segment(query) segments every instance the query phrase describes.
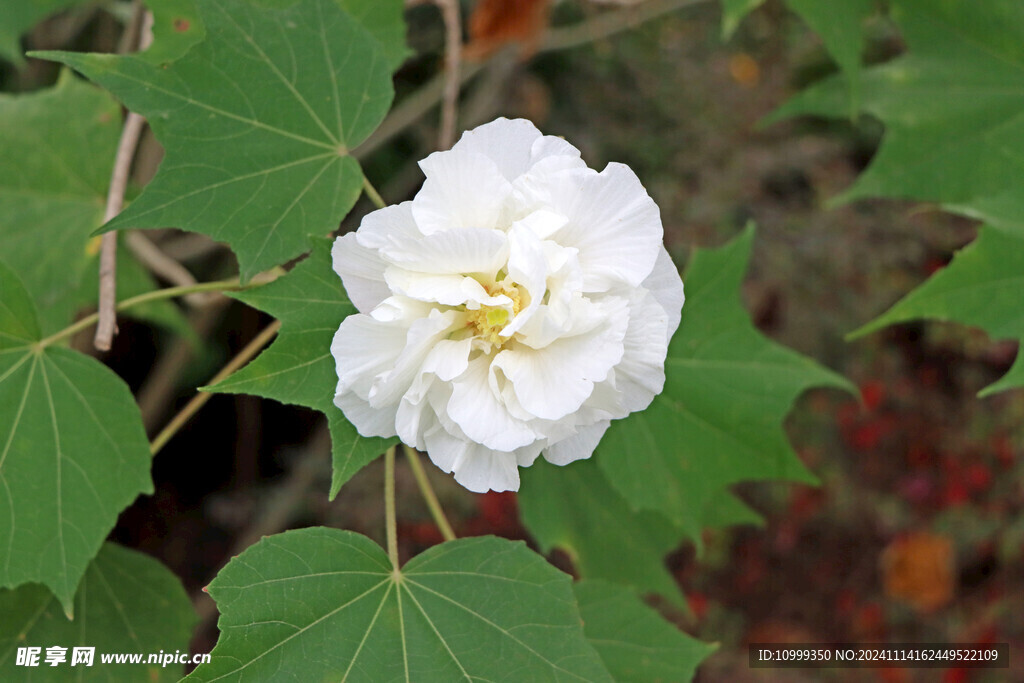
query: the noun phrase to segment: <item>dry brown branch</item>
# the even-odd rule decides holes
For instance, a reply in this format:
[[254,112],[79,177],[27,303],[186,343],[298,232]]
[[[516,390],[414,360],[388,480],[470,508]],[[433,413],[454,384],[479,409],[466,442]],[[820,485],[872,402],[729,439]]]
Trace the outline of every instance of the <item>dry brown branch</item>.
[[[108,232],[102,236],[99,263],[99,281],[98,304],[99,319],[94,339],[94,347],[101,351],[107,351],[111,348],[113,337],[117,330],[116,317],[116,263],[117,241],[116,232]],[[120,213],[123,206],[131,165],[145,122],[144,118],[133,112],[129,112],[125,120],[117,150],[108,193],[103,223],[108,222]],[[135,2],[135,17],[129,24],[122,46],[126,52],[137,42],[140,49],[145,49],[151,40],[152,15],[142,9],[141,3]]]
[[445,80],[441,112],[441,120],[438,146],[440,150],[447,150],[455,143],[458,101],[461,83],[460,74],[462,43],[462,35],[460,11],[458,0],[435,0],[443,19],[446,31],[445,62]]

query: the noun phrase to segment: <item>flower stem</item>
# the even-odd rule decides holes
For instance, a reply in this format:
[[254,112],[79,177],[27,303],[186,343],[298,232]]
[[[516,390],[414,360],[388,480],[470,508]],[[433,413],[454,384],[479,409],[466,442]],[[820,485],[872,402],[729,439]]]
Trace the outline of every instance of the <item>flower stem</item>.
[[395,507],[395,455],[397,444],[388,449],[385,455],[385,504],[387,551],[395,572],[399,570],[399,561],[397,545],[397,527]]
[[[209,385],[216,384],[247,362],[261,350],[277,333],[281,325],[280,321],[275,321],[269,325],[253,339],[210,380]],[[150,446],[151,454],[156,455],[163,447],[214,394],[208,392],[199,392],[164,428],[153,440]]]
[[404,452],[408,459],[415,478],[432,517],[445,541],[455,540],[456,536],[441,506],[424,470],[418,453],[413,449],[403,444]]
[[[256,278],[243,286],[237,278],[230,279],[161,289],[139,295],[119,302],[115,309],[119,311],[124,310],[153,301],[177,297],[199,292],[216,291],[240,291],[264,284],[268,281],[264,278]],[[52,344],[74,335],[78,332],[91,326],[97,322],[99,315],[95,313],[85,317],[60,331],[36,343],[34,347],[40,350]]]
[[363,188],[366,195],[378,209],[382,209],[386,207],[386,203],[376,189],[364,174],[363,179]]

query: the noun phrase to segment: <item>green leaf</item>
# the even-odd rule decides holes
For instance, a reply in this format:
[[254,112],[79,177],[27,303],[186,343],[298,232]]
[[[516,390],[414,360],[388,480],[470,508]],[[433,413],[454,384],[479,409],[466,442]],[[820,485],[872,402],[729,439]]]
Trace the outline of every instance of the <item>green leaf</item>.
[[221,636],[209,664],[199,666],[187,681],[295,680],[300,681],[342,680],[357,682],[478,680],[557,681],[611,681],[597,654],[586,641],[569,578],[520,543],[492,537],[463,539],[438,545],[411,560],[400,570],[393,569],[384,551],[370,540],[353,532],[313,527],[266,538],[230,562],[208,588],[222,613],[218,624]]
[[45,334],[55,332],[69,323],[76,307],[76,291],[88,265],[95,260],[96,248],[90,249],[89,233],[102,223],[106,193],[121,128],[120,111],[108,95],[64,72],[54,88],[25,95],[0,95],[0,157],[17,162],[0,164],[0,255],[16,272],[32,294],[43,316],[40,322]]
[[683,534],[660,515],[651,511],[634,512],[605,478],[594,461],[585,461],[561,467],[539,461],[521,471],[521,485],[517,498],[522,520],[545,554],[557,546],[569,553],[581,578],[604,579],[630,586],[642,592],[658,593],[679,606],[686,606],[685,600],[676,582],[665,566],[665,555],[680,545]]
[[[899,0],[893,3],[893,16],[903,30],[909,49],[906,55],[862,74],[861,100],[865,110],[885,123],[886,135],[870,166],[838,200],[847,201],[868,196],[905,197],[939,202],[951,210],[988,221],[996,227],[1024,237],[1024,192],[1020,182],[1024,167],[1024,6],[1019,0],[991,0],[982,4],[955,0]],[[773,115],[772,120],[797,114],[846,116],[842,84],[831,79],[800,94]]]
[[744,480],[781,479],[808,482],[816,481],[792,451],[781,423],[797,397],[811,386],[832,387],[854,391],[848,381],[808,359],[765,338],[756,330],[739,302],[739,290],[748,263],[754,232],[750,229],[724,248],[697,251],[685,277],[687,295],[680,326],[668,349],[665,389],[647,410],[613,423],[594,455],[605,475],[635,510],[658,510],[695,540],[716,514],[715,509],[729,484]]
[[306,0],[286,9],[266,9],[241,0],[197,0],[207,36],[176,61],[160,69],[140,57],[66,53],[39,53],[70,65],[117,95],[129,108],[145,116],[167,153],[157,174],[133,203],[103,229],[176,227],[202,233],[229,244],[238,256],[243,279],[297,256],[306,251],[308,234],[326,234],[334,230],[359,196],[363,181],[362,171],[350,152],[381,122],[393,98],[387,52],[355,18],[331,0]]
[[722,0],[723,15],[722,20],[722,34],[723,40],[728,40],[733,34],[746,15],[764,3],[764,0]]
[[346,296],[340,279],[332,268],[330,240],[315,237],[311,254],[288,274],[265,286],[229,295],[282,321],[282,329],[274,343],[251,363],[207,390],[223,393],[239,393],[256,395],[289,404],[305,406],[326,413],[331,434],[334,470],[330,495],[332,499],[349,478],[398,440],[361,437],[333,403],[337,378],[334,361],[330,350],[333,337],[344,318],[357,311]]
[[[788,7],[803,19],[808,26],[819,35],[824,45],[848,79],[851,98],[847,98],[847,113],[856,113],[859,99],[859,77],[864,46],[863,22],[874,10],[875,0],[785,0]],[[745,16],[762,4],[765,0],[723,0],[723,39],[729,39]]]
[[24,62],[20,43],[20,37],[39,22],[63,9],[74,5],[83,4],[87,0],[0,0],[0,57],[18,64]]
[[[107,191],[121,127],[120,110],[107,94],[76,79],[68,70],[62,74],[55,87],[26,95],[0,95],[0,157],[18,162],[0,165],[0,255],[27,286],[38,308],[43,335],[56,332],[70,323],[76,310],[94,306],[97,300],[97,267],[98,239],[89,236],[102,222]],[[122,299],[155,289],[156,283],[127,252],[119,256],[118,297]],[[130,314],[182,331],[188,327],[177,309],[166,300],[132,310]]]
[[14,272],[0,263],[0,435],[0,549],[0,587],[14,587],[27,582],[40,582],[52,590],[69,614],[81,575],[116,521],[118,513],[142,493],[152,492],[149,445],[132,394],[122,380],[93,358],[66,349],[40,345],[40,331],[31,299]]
[[[118,317],[128,317],[149,322],[163,327],[190,340],[194,345],[199,343],[198,338],[179,307],[169,300],[163,299],[144,303],[119,312]],[[158,284],[148,270],[138,262],[132,253],[120,243],[124,240],[119,240],[116,271],[116,300],[120,301],[159,289]],[[89,262],[74,294],[75,309],[81,310],[86,309],[95,310],[98,299],[98,257],[94,257]]]
[[[27,680],[34,674],[42,675],[48,681],[103,681],[133,683],[142,680],[157,682],[178,681],[184,672],[181,665],[140,664],[102,665],[100,655],[112,653],[187,653],[192,632],[197,620],[190,601],[177,578],[159,562],[141,553],[107,542],[89,566],[75,596],[75,621],[68,620],[51,593],[40,585],[26,585],[14,590],[0,590],[0,674],[4,681]],[[18,647],[40,647],[40,670],[15,665]],[[65,663],[52,667],[45,664],[46,647],[67,647]],[[71,667],[75,647],[95,648],[91,668],[79,663]]]
[[692,679],[697,666],[716,649],[715,645],[707,644],[693,638],[666,622],[652,609],[646,605],[630,590],[600,581],[582,581],[574,586],[584,624],[585,636],[595,648],[617,683],[650,683],[654,681],[684,682]]
[[811,29],[817,33],[828,51],[833,57],[846,77],[850,94],[847,112],[851,115],[855,115],[859,108],[859,86],[864,40],[863,21],[874,11],[874,0],[786,0],[788,6],[804,20]]
[[[1024,237],[1013,236],[985,226],[980,231],[977,239],[955,255],[951,264],[935,273],[923,284],[897,303],[884,314],[850,335],[858,337],[896,323],[926,318],[969,325],[984,329],[992,338],[1024,340],[1024,252]],[[1024,385],[1018,361],[1009,375],[985,390],[984,394]]]
[[203,39],[205,31],[197,9],[195,0],[154,0],[146,4],[152,12],[153,20],[152,29],[153,41],[149,48],[137,56],[153,64],[163,64],[173,61],[181,56],[193,45]]

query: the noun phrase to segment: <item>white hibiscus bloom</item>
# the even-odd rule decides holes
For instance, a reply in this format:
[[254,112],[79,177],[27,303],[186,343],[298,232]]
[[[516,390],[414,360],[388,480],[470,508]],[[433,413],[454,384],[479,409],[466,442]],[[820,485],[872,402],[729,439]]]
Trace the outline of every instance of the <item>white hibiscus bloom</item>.
[[585,166],[577,149],[558,137],[544,136],[528,121],[500,119],[466,133],[450,151],[434,153],[419,163],[427,178],[415,199],[368,214],[357,231],[338,238],[333,249],[334,266],[359,313],[344,319],[332,343],[339,381],[334,401],[363,436],[394,437],[427,453],[434,463],[471,491],[519,489],[518,467],[529,466],[540,454],[559,466],[591,455],[612,420],[646,408],[663,387],[667,345],[679,323],[684,287],[663,245],[663,231],[658,208],[628,166],[612,163],[599,173]]

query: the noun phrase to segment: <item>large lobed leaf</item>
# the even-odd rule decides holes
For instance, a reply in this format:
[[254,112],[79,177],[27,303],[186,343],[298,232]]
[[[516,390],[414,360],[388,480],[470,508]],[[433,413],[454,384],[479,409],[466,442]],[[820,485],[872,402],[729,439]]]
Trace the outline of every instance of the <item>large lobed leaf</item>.
[[[950,265],[938,271],[924,284],[913,291],[881,316],[856,332],[857,337],[892,324],[924,318],[963,323],[984,329],[994,338],[1024,340],[1024,237],[1007,234],[987,226],[982,228],[977,239],[957,254]],[[1009,374],[982,392],[987,394],[1024,385],[1020,353],[1017,362]]]
[[[875,0],[785,0],[788,7],[803,19],[806,24],[819,35],[823,43],[838,65],[848,81],[846,96],[846,113],[856,113],[859,100],[859,79],[865,42],[863,27],[864,20],[874,12]],[[742,20],[751,11],[762,4],[765,0],[723,0],[723,34],[725,38],[730,37]]]
[[521,543],[490,537],[463,539],[436,546],[395,570],[383,550],[364,536],[336,529],[312,528],[267,537],[230,562],[208,588],[222,613],[218,624],[221,634],[210,663],[198,667],[186,681],[232,681],[271,680],[367,682],[477,680],[500,681],[612,681],[596,652],[586,640],[569,577],[555,569]]
[[0,0],[0,57],[16,63],[22,63],[23,57],[19,38],[40,21],[61,10],[79,4],[84,4],[87,0]]
[[[0,681],[34,680],[34,674],[46,681],[94,681],[134,683],[141,680],[170,683],[179,680],[183,672],[181,665],[139,664],[102,665],[101,654],[138,653],[142,654],[186,652],[197,619],[189,599],[177,578],[159,562],[141,553],[107,543],[90,564],[74,598],[75,621],[69,620],[52,594],[40,585],[26,585],[14,590],[0,590]],[[17,648],[41,647],[40,667],[35,669],[16,665]],[[44,663],[46,648],[52,646],[67,647],[66,662],[53,667]],[[92,665],[71,664],[75,647],[95,648]]]
[[332,498],[350,477],[397,440],[361,437],[333,403],[337,379],[334,360],[330,350],[333,337],[343,319],[356,311],[344,292],[341,281],[332,268],[330,240],[315,237],[311,254],[286,275],[267,285],[230,295],[282,321],[282,329],[274,344],[248,365],[208,390],[217,392],[253,394],[285,403],[310,407],[326,414],[332,439],[333,465]]
[[678,682],[691,680],[698,665],[715,650],[716,646],[699,641],[683,633],[665,621],[628,589],[601,581],[582,581],[574,586],[584,624],[585,636],[598,652],[616,683],[649,683],[653,681]]
[[[0,165],[0,258],[17,273],[36,303],[42,334],[53,333],[70,323],[76,310],[96,305],[98,242],[89,236],[102,222],[106,194],[121,127],[120,111],[108,95],[64,72],[53,88],[25,95],[0,95],[0,158],[14,161]],[[122,299],[153,290],[157,284],[126,252],[119,258],[118,299]],[[162,300],[134,310],[130,314],[181,330],[185,323],[175,306]]]
[[[880,119],[887,129],[881,147],[867,169],[840,199],[849,200],[868,196],[903,197],[940,202],[949,209],[988,221],[992,226],[1024,237],[1024,190],[1020,180],[1024,172],[1024,4],[1016,0],[991,0],[981,3],[952,0],[894,0],[891,13],[902,29],[910,49],[904,56],[861,74],[861,100],[864,110]],[[798,95],[774,114],[775,119],[798,114],[845,116],[843,85],[833,78]]]
[[677,583],[664,566],[664,557],[679,545],[683,534],[662,516],[652,511],[634,512],[607,480],[594,462],[586,461],[560,467],[539,461],[521,471],[521,485],[517,500],[523,522],[537,540],[542,551],[547,553],[557,546],[569,553],[580,577],[584,579],[602,579],[626,585],[645,593],[657,593],[685,608],[685,601]]
[[811,482],[815,480],[792,451],[781,424],[796,398],[810,387],[830,387],[854,391],[848,381],[810,360],[765,338],[755,329],[739,300],[739,289],[748,263],[754,233],[752,228],[723,248],[697,251],[686,273],[687,297],[680,326],[668,349],[665,389],[647,410],[613,423],[594,455],[607,479],[635,510],[655,510],[697,541],[701,530],[722,518],[721,504],[738,514],[735,499],[726,499],[728,485],[745,480],[778,479]]
[[390,71],[395,62],[396,47],[382,45],[378,37],[399,35],[401,31],[371,33],[358,19],[393,16],[375,7],[381,0],[346,0],[343,7],[333,0],[305,0],[284,9],[261,7],[243,0],[196,0],[207,35],[178,60],[158,67],[144,57],[52,52],[38,54],[72,66],[119,97],[131,109],[145,116],[167,153],[156,176],[133,203],[104,229],[176,227],[199,232],[228,243],[237,254],[244,279],[305,252],[308,235],[330,233],[354,204],[363,184],[362,170],[350,153],[382,120],[392,101]]
[[152,493],[149,446],[134,399],[124,382],[97,360],[63,348],[38,346],[41,336],[33,302],[15,274],[0,262],[0,492],[0,587],[14,587],[27,582],[40,583],[51,589],[69,614],[79,581],[121,512],[139,493]]

